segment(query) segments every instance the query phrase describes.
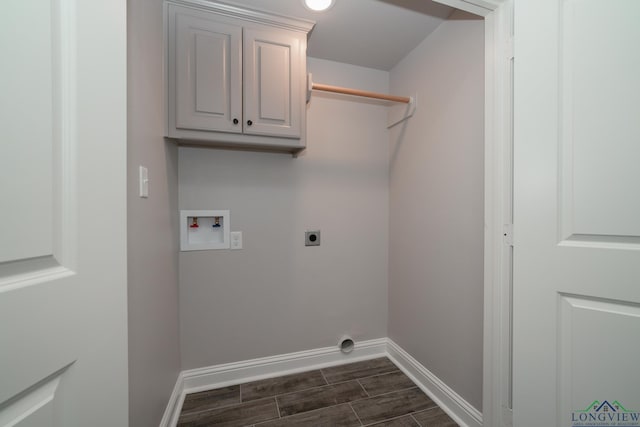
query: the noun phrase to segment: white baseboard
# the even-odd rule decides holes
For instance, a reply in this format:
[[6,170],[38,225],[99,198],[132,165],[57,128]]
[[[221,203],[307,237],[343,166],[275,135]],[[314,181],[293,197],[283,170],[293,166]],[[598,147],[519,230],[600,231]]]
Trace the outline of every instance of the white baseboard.
[[427,395],[455,420],[462,427],[482,427],[482,414],[472,406],[391,340],[387,338],[356,342],[353,352],[344,355],[337,346],[285,354],[183,371],[179,376],[159,427],[176,427],[184,399],[186,394],[253,381],[349,363],[387,356],[424,391]]
[[206,390],[214,387],[223,387],[268,378],[364,360],[379,357],[386,355],[386,338],[357,342],[352,352],[344,355],[337,346],[328,347],[274,356],[183,371],[184,383],[184,390],[188,393]]
[[337,346],[323,348],[218,365],[184,371],[180,374],[161,423],[159,427],[176,427],[184,399],[186,394],[253,381],[349,363],[386,356],[387,338],[381,338],[366,341],[356,342],[353,351],[348,354],[343,354]]
[[182,408],[182,404],[184,400],[184,388],[183,371],[178,376],[177,380],[164,413],[159,426],[162,427],[171,427],[176,426]]
[[448,386],[405,351],[392,340],[387,338],[387,356],[407,375],[437,404],[453,419],[462,427],[482,427],[483,423],[482,417],[482,413],[476,409]]

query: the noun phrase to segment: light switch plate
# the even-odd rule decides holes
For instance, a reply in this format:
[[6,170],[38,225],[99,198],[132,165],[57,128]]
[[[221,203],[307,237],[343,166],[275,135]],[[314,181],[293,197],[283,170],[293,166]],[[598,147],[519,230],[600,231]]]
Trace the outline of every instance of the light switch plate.
[[148,182],[149,184],[148,175],[148,169],[143,166],[139,166],[139,197],[144,198],[148,198],[149,194],[149,189]]

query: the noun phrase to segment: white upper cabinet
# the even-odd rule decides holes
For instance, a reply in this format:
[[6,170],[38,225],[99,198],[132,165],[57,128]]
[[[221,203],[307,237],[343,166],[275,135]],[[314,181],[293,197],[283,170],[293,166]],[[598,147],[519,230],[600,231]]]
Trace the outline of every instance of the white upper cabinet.
[[167,136],[191,144],[218,146],[236,146],[264,148],[295,152],[305,148],[306,41],[313,23],[243,9],[223,4],[175,0],[165,2],[167,59]]
[[169,57],[173,60],[171,66],[175,73],[175,89],[174,93],[175,115],[175,130],[183,130],[242,132],[242,127],[240,123],[242,108],[241,53],[242,27],[213,21],[214,15],[178,7],[175,11],[175,33],[171,39],[175,44]]
[[[283,136],[295,138],[301,138],[302,112],[298,104],[304,105],[304,80],[305,74],[301,69],[301,62],[296,54],[300,49],[301,40],[297,34],[266,29],[244,29],[244,105],[245,133]],[[301,88],[300,78],[303,84]]]

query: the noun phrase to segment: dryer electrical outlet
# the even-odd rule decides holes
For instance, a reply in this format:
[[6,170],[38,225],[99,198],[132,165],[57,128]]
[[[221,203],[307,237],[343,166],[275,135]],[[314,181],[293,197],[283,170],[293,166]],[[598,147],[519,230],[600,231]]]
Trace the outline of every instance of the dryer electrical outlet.
[[320,231],[318,230],[316,231],[306,231],[305,234],[305,246],[320,246]]

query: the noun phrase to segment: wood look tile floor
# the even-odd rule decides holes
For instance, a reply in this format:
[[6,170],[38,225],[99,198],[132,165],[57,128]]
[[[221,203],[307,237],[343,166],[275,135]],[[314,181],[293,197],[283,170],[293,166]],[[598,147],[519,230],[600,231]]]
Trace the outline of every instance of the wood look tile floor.
[[220,426],[225,427],[281,427],[289,426],[330,427],[337,426],[416,427],[453,427],[458,425],[429,398],[386,357],[371,360],[241,384],[187,395],[184,401],[178,427]]

